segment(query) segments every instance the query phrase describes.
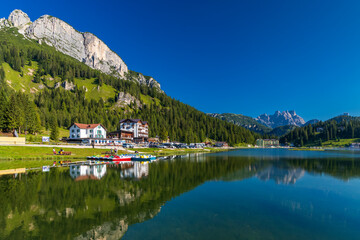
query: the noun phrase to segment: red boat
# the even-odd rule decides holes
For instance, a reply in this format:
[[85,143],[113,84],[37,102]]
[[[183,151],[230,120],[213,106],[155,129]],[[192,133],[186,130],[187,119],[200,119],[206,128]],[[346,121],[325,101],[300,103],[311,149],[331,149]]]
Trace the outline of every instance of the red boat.
[[90,156],[86,158],[89,160],[101,161],[116,162],[131,161],[131,156],[127,155],[99,155],[95,156]]
[[112,157],[112,161],[115,162],[131,161],[131,156],[123,155],[116,155],[116,157],[115,155],[113,159]]

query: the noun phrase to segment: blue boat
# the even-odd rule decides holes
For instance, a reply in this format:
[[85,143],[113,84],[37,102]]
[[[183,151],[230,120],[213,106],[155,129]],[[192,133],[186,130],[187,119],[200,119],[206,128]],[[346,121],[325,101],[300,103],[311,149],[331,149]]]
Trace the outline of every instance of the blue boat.
[[151,161],[156,159],[156,156],[150,155],[133,155],[131,159],[133,161]]

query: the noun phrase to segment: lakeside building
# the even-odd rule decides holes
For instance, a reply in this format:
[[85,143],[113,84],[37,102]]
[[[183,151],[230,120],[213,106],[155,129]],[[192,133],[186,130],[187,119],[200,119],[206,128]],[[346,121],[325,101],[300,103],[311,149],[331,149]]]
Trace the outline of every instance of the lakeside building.
[[90,138],[90,139],[94,138],[99,139],[105,139],[107,130],[106,129],[103,125],[99,123],[97,124],[87,124],[75,123],[68,129],[70,130],[70,134],[69,138],[72,139],[85,139]]
[[156,143],[160,142],[160,140],[158,136],[157,136],[153,138],[148,138],[148,142],[151,143]]
[[112,139],[116,139],[123,140],[125,142],[133,142],[134,137],[134,133],[130,131],[120,130],[116,131],[115,131],[108,133],[108,137]]
[[123,119],[119,121],[120,125],[120,131],[129,132],[133,133],[133,141],[137,143],[143,142],[147,142],[148,138],[148,131],[149,127],[148,122],[144,121],[143,121],[140,119]]
[[350,148],[353,148],[360,149],[360,143],[351,143]]
[[69,129],[70,131],[69,138],[65,139],[68,143],[73,143],[89,145],[121,145],[126,141],[122,140],[115,140],[111,138],[107,138],[107,131],[105,127],[101,124],[100,123],[96,124],[90,124],[74,123]]
[[256,146],[265,148],[268,147],[279,147],[279,140],[277,139],[257,139],[256,142]]

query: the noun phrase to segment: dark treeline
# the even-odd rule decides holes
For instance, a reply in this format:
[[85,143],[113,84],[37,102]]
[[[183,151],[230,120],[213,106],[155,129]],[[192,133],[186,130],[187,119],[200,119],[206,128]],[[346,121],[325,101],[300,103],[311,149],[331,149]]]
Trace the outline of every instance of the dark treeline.
[[296,146],[303,146],[308,144],[315,145],[321,145],[324,141],[334,140],[356,138],[360,138],[360,121],[355,119],[349,118],[341,118],[343,119],[324,121],[326,122],[320,122],[316,124],[294,129],[294,130],[279,139],[281,143],[292,143]]
[[[192,107],[182,103],[153,88],[141,86],[137,83],[99,72],[72,58],[57,51],[53,48],[45,45],[40,45],[32,41],[21,39],[10,31],[0,31],[0,63],[5,62],[22,75],[22,70],[25,65],[32,65],[32,62],[37,62],[38,67],[33,82],[42,82],[42,76],[49,75],[53,77],[59,77],[63,80],[74,81],[74,78],[81,78],[85,79],[94,78],[99,85],[106,84],[112,86],[119,92],[126,92],[140,99],[140,94],[147,95],[160,100],[158,105],[144,105],[141,109],[134,106],[126,111],[112,106],[116,99],[113,95],[106,103],[102,100],[89,100],[85,98],[85,91],[78,89],[71,91],[66,91],[62,89],[53,89],[49,88],[31,96],[19,93],[14,93],[11,89],[7,88],[4,80],[6,75],[0,65],[0,86],[3,100],[7,109],[0,111],[0,117],[2,121],[1,130],[9,131],[16,129],[23,131],[30,128],[33,124],[25,112],[30,108],[35,115],[31,119],[38,119],[38,113],[42,124],[48,130],[55,120],[58,127],[68,128],[73,122],[90,123],[102,123],[110,131],[118,129],[119,120],[127,117],[140,118],[149,122],[150,126],[150,136],[168,136],[173,140],[187,142],[197,142],[205,140],[207,137],[219,141],[225,141],[232,145],[238,143],[253,143],[261,136],[242,127],[210,117]],[[25,117],[20,121],[11,120],[10,107],[18,108],[15,112]],[[34,98],[37,109],[31,104]],[[37,125],[32,131],[39,131]],[[138,74],[130,71],[129,75]]]
[[324,173],[330,175],[334,177],[348,181],[349,179],[356,178],[360,178],[360,162],[356,156],[352,157],[338,159],[334,158],[328,158],[306,159],[287,159],[286,163],[292,166],[297,168],[301,168],[311,173],[324,174]]

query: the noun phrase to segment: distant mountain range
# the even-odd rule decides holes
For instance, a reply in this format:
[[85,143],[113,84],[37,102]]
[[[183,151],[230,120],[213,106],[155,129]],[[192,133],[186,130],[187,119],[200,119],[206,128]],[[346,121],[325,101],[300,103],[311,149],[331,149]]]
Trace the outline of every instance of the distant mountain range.
[[235,124],[246,128],[258,133],[279,136],[283,135],[298,127],[300,127],[319,122],[316,118],[307,122],[300,116],[295,113],[297,112],[293,111],[282,111],[284,112],[277,111],[272,115],[262,114],[256,118],[251,117],[239,114],[228,113],[218,114],[217,113],[211,114],[207,114],[209,115]]
[[258,122],[266,126],[271,128],[275,128],[281,126],[290,125],[299,126],[303,126],[305,123],[304,119],[298,115],[297,115],[295,111],[287,111],[279,112],[281,111],[277,111],[272,115],[262,114],[256,118],[254,119]]

